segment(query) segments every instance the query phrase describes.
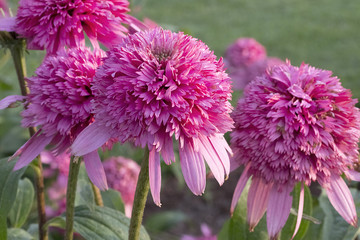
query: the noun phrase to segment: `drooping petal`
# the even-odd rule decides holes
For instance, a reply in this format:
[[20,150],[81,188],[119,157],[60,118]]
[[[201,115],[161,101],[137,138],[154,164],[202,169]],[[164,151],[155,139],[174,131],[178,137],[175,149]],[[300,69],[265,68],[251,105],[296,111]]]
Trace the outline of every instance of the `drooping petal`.
[[281,192],[277,185],[273,185],[272,189],[271,189],[268,203],[267,208],[267,226],[268,232],[270,239],[277,239],[278,234],[285,224],[289,216],[292,204],[292,197],[290,194],[293,188],[293,184],[289,184],[282,187]]
[[101,190],[107,190],[108,188],[107,181],[104,169],[100,158],[97,151],[98,150],[91,152],[84,155],[83,157],[87,173],[91,182]]
[[297,233],[299,229],[301,222],[303,213],[304,201],[304,186],[302,182],[302,184],[300,194],[299,200],[299,204],[297,216],[297,220],[294,232],[292,238],[293,239]]
[[217,153],[224,167],[226,177],[226,179],[230,172],[230,161],[229,154],[232,155],[232,151],[225,139],[223,135],[221,135],[217,134],[217,135],[209,137],[210,142]]
[[102,126],[98,126],[95,122],[87,127],[78,135],[73,144],[71,147],[73,155],[77,156],[81,156],[94,151],[96,150],[109,140],[111,136],[107,130],[107,128]]
[[167,137],[166,139],[165,137],[163,144],[161,152],[162,158],[163,156],[164,161],[167,165],[172,164],[170,163],[175,162],[175,159],[173,147],[173,142],[171,137]]
[[26,97],[25,96],[17,95],[11,95],[6,97],[1,100],[0,101],[0,110],[3,109],[8,108],[6,107],[12,106],[10,105],[18,101],[22,101],[26,99]]
[[7,17],[1,18],[0,16],[0,31],[13,32],[15,31],[15,19],[17,18],[13,17]]
[[358,172],[354,170],[350,169],[352,170],[349,170],[346,172],[345,173],[346,176],[351,179],[351,180],[360,182],[360,172]]
[[203,136],[199,136],[198,144],[199,146],[199,151],[204,158],[208,165],[215,178],[221,186],[223,184],[225,176],[224,169],[224,167],[222,163],[218,154],[217,154],[208,137]]
[[157,152],[155,147],[153,147],[151,151],[149,153],[149,176],[151,193],[154,201],[156,205],[161,206],[160,198],[161,182],[161,172],[160,157],[159,152]]
[[192,192],[196,195],[202,195],[205,189],[206,181],[206,170],[204,160],[199,152],[195,152],[194,148],[192,144],[189,140],[185,140],[183,148],[180,147],[179,150],[180,160],[182,171],[185,181]]
[[357,215],[353,198],[349,189],[345,182],[340,176],[333,174],[330,178],[329,186],[326,190],[328,195],[328,197],[331,203],[338,213],[350,224],[355,227],[357,226]]
[[253,231],[256,226],[264,214],[266,210],[268,203],[269,193],[272,187],[272,184],[266,184],[262,178],[253,178],[249,191],[248,195],[247,208],[247,219],[249,226],[250,231]]
[[16,164],[15,163],[14,171],[15,171],[22,168],[26,166],[39,155],[44,148],[50,143],[53,137],[54,136],[47,136],[41,133],[40,129],[36,134],[31,137],[21,148],[17,150],[13,156],[8,159],[11,160],[18,156],[20,156]]
[[238,201],[245,186],[250,176],[248,172],[249,168],[250,168],[250,164],[247,164],[245,168],[242,173],[242,174],[238,182],[234,191],[234,192],[231,204],[231,208],[230,211],[232,215],[234,211]]

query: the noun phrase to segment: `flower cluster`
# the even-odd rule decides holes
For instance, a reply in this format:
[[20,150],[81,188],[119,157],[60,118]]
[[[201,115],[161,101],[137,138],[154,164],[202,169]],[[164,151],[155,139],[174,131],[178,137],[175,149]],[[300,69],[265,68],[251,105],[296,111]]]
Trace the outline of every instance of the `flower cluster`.
[[239,38],[232,44],[227,48],[225,55],[225,64],[229,72],[229,76],[233,81],[233,88],[237,90],[243,90],[248,83],[257,77],[265,73],[266,69],[270,68],[275,65],[283,64],[284,62],[277,58],[271,57],[267,57],[266,48],[252,38]]
[[[330,202],[343,218],[352,225],[356,227],[357,219],[354,202],[348,187],[341,177],[343,173],[351,179],[359,179],[357,173],[352,170],[354,164],[358,162],[358,142],[360,135],[360,112],[355,106],[356,100],[351,99],[350,91],[342,87],[338,78],[331,76],[332,72],[319,69],[303,64],[299,67],[292,67],[289,63],[277,66],[266,74],[253,80],[245,90],[243,98],[239,100],[238,105],[232,116],[235,122],[235,129],[232,134],[231,146],[234,152],[234,160],[240,165],[245,165],[245,169],[235,190],[231,209],[233,210],[248,179],[252,177],[248,198],[248,220],[250,229],[254,228],[267,209],[267,224],[270,237],[274,239],[287,220],[292,204],[292,198],[290,194],[297,181],[307,185],[316,180],[327,191]],[[304,194],[302,189],[296,231],[301,220]]]
[[160,165],[160,152],[166,164],[171,164],[175,159],[173,151],[173,135],[179,142],[180,162],[186,183],[195,195],[199,195],[204,192],[206,177],[205,159],[218,182],[222,184],[230,169],[229,158],[227,151],[231,151],[222,135],[232,128],[232,120],[229,115],[232,107],[228,101],[231,97],[230,81],[223,69],[222,60],[216,60],[215,56],[204,43],[186,35],[157,28],[151,30],[137,33],[126,37],[121,44],[110,50],[104,64],[98,70],[94,79],[92,90],[95,96],[93,103],[95,122],[83,131],[74,142],[72,148],[74,155],[82,155],[95,150],[110,138],[116,138],[120,141],[134,140],[136,145],[147,146],[150,151],[149,160],[150,185],[155,203],[160,205],[160,186],[161,182]]

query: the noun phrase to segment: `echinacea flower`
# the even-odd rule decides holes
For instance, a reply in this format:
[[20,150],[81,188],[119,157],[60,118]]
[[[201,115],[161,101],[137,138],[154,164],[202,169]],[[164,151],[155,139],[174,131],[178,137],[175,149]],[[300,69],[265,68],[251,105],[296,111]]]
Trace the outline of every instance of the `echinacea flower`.
[[222,135],[231,129],[233,122],[229,115],[232,107],[228,101],[231,97],[230,80],[224,71],[222,59],[216,61],[216,57],[203,42],[182,33],[175,33],[159,28],[127,36],[120,45],[116,46],[108,52],[108,56],[97,72],[93,83],[92,90],[95,96],[93,103],[95,122],[85,129],[77,138],[72,147],[74,155],[79,156],[95,150],[110,138],[116,138],[122,142],[133,140],[137,146],[148,147],[149,151],[149,172],[151,192],[155,203],[160,206],[161,171],[160,166],[160,152],[165,163],[170,164],[175,160],[173,148],[173,135],[179,142],[179,151],[181,167],[186,183],[194,194],[200,195],[204,192],[206,180],[205,160],[218,182],[222,184],[230,169],[228,152],[232,151]]
[[46,49],[49,54],[54,54],[64,46],[73,47],[84,46],[85,43],[84,30],[95,48],[98,46],[97,40],[109,47],[117,43],[124,37],[127,30],[122,24],[131,22],[131,17],[127,15],[129,2],[126,0],[50,0],[46,1],[42,0],[20,0],[19,7],[16,18],[16,32],[22,37],[27,39],[28,49]]
[[253,80],[257,77],[263,75],[266,71],[266,70],[270,69],[274,66],[282,64],[286,64],[281,59],[273,57],[269,57],[262,60],[257,61],[249,65],[240,66],[237,68],[233,68],[229,73],[229,77],[232,79],[233,83],[233,89],[236,90],[244,90],[247,84]]
[[247,220],[252,231],[267,209],[267,227],[270,238],[275,239],[287,220],[292,204],[292,198],[291,193],[295,184],[301,181],[302,185],[300,196],[297,222],[294,235],[297,231],[302,217],[304,200],[304,184],[308,185],[315,180],[326,190],[329,199],[333,206],[344,219],[353,226],[357,226],[357,217],[354,202],[349,189],[341,176],[343,174],[353,180],[359,180],[359,174],[353,170],[354,164],[358,162],[358,142],[360,134],[360,116],[359,111],[355,106],[356,100],[352,99],[351,92],[341,86],[338,78],[331,76],[332,72],[315,68],[305,64],[295,68],[288,62],[286,64],[275,66],[265,74],[249,83],[232,116],[235,122],[235,129],[231,135],[231,145],[234,152],[234,160],[237,164],[246,166],[235,189],[231,209],[232,213],[248,179],[252,178],[248,196],[248,209]]
[[110,157],[103,162],[104,169],[106,174],[109,187],[118,191],[121,193],[121,197],[124,203],[125,207],[125,215],[130,218],[134,199],[138,176],[140,171],[140,166],[133,160],[121,157]]
[[265,60],[267,55],[265,47],[263,46],[253,38],[239,38],[232,44],[228,47],[225,53],[225,58],[226,66],[230,71],[235,68],[236,69],[240,67],[248,66],[258,61]]
[[204,224],[201,224],[201,231],[203,235],[198,237],[187,235],[182,236],[181,239],[182,240],[217,240],[217,236],[213,234],[212,233],[212,232],[208,225]]
[[[8,106],[13,102],[26,99],[26,109],[21,113],[23,118],[22,123],[22,127],[38,127],[39,129],[34,136],[29,139],[10,159],[20,156],[14,168],[16,170],[21,168],[27,165],[49,144],[53,146],[53,152],[59,155],[68,149],[79,132],[80,132],[93,121],[93,116],[91,112],[91,101],[93,97],[91,86],[97,67],[102,63],[102,58],[106,55],[102,50],[97,49],[93,52],[88,48],[73,48],[60,51],[55,55],[50,55],[46,57],[41,65],[36,71],[36,75],[27,79],[30,94],[26,97],[18,96],[10,96],[0,101],[0,105],[3,109]],[[95,185],[102,189],[107,189],[106,179],[100,159],[96,152],[91,152],[84,156],[84,162],[90,178]]]

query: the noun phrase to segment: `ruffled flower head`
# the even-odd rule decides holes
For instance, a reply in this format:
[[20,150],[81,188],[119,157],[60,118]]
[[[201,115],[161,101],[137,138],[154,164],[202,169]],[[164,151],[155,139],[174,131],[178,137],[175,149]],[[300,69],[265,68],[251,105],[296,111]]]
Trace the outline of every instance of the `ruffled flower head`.
[[[73,48],[58,52],[56,55],[51,55],[47,57],[36,71],[36,75],[27,79],[30,94],[26,97],[27,107],[22,113],[23,118],[22,123],[22,127],[38,127],[39,129],[34,136],[19,149],[11,158],[19,157],[14,169],[20,169],[28,164],[50,143],[53,147],[53,152],[59,155],[68,149],[79,132],[89,125],[93,120],[93,116],[91,112],[91,102],[93,95],[91,88],[92,81],[98,66],[102,63],[102,59],[105,55],[104,52],[98,49],[93,52],[87,48]],[[99,157],[95,151],[84,156],[85,163],[90,179],[101,189],[107,188],[105,175]],[[8,106],[12,102],[24,99],[22,96],[10,96],[0,101],[0,105],[4,107]],[[96,164],[98,169],[93,175],[93,170]]]
[[122,142],[133,140],[136,145],[147,146],[150,152],[149,157],[149,164],[150,186],[155,203],[160,205],[160,187],[161,183],[160,154],[167,165],[175,160],[173,149],[173,135],[179,142],[180,162],[186,183],[195,195],[200,195],[204,192],[206,177],[205,159],[218,182],[222,184],[230,169],[227,151],[231,151],[222,135],[231,129],[233,122],[229,115],[232,107],[228,101],[231,97],[230,80],[224,71],[222,60],[216,60],[216,57],[203,42],[182,33],[175,33],[158,28],[152,30],[140,32],[129,36],[119,45],[110,50],[104,64],[97,72],[92,89],[95,96],[93,103],[95,118],[95,122],[83,131],[74,142],[72,148],[74,155],[82,155],[96,149],[111,137],[117,138]]
[[[251,230],[255,227],[267,209],[267,225],[270,238],[275,239],[288,218],[292,204],[292,198],[291,193],[295,184],[299,182],[307,185],[316,180],[327,192],[330,201],[339,214],[350,224],[356,227],[357,219],[354,202],[348,187],[341,177],[343,173],[351,179],[360,180],[359,175],[353,169],[354,164],[358,162],[358,142],[360,134],[360,116],[359,111],[355,106],[356,100],[351,99],[351,92],[341,86],[338,78],[331,76],[332,72],[319,69],[303,64],[299,67],[291,66],[289,62],[287,64],[275,66],[264,75],[249,83],[245,90],[243,98],[239,100],[238,105],[232,116],[235,122],[235,129],[231,135],[231,145],[234,152],[234,159],[238,165],[245,165],[245,169],[235,190],[231,210],[232,212],[248,179],[252,177],[248,198],[248,222]],[[304,192],[303,187],[300,196],[298,218],[295,234],[301,222],[304,199]]]
[[104,169],[106,174],[109,187],[118,191],[121,193],[121,197],[124,203],[125,207],[125,212],[126,216],[130,218],[134,199],[138,176],[140,171],[140,166],[133,160],[121,157],[110,157],[103,162]]
[[16,18],[16,32],[22,37],[26,38],[29,49],[45,49],[51,54],[55,53],[64,46],[75,47],[83,46],[85,43],[84,30],[95,48],[98,46],[97,40],[101,42],[108,47],[119,42],[124,37],[127,30],[122,24],[131,22],[131,17],[127,15],[129,2],[126,0],[29,0],[21,0]]

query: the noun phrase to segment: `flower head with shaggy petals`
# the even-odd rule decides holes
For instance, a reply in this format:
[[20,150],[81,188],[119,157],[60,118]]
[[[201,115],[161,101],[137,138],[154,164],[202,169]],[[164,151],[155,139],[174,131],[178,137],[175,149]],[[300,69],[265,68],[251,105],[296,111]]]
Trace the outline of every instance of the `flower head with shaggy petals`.
[[[340,174],[345,173],[350,179],[360,179],[353,169],[353,165],[358,162],[358,142],[360,134],[360,116],[359,111],[355,106],[356,100],[351,99],[351,92],[341,86],[338,78],[331,76],[332,72],[319,69],[303,64],[299,67],[292,66],[288,63],[274,67],[264,75],[249,83],[233,114],[235,129],[232,135],[231,145],[234,152],[234,160],[240,165],[245,165],[245,169],[235,190],[231,210],[232,212],[248,179],[252,176],[252,180],[248,197],[248,222],[252,230],[267,209],[267,222],[270,238],[275,239],[288,218],[292,202],[291,192],[295,184],[299,182],[308,185],[313,181],[318,181],[327,192],[330,202],[343,218],[352,225],[357,225],[357,219],[354,202],[349,190]],[[295,234],[298,229],[301,219],[304,200],[303,188],[300,195],[298,221]]]
[[84,30],[94,46],[97,47],[99,41],[109,47],[117,43],[124,37],[127,30],[122,24],[131,22],[131,17],[127,14],[129,4],[127,0],[50,0],[46,1],[42,0],[20,0],[16,21],[15,31],[22,37],[26,38],[29,49],[45,49],[51,54],[55,53],[64,46],[75,47],[83,46],[85,43]]
[[[22,123],[23,127],[39,127],[39,131],[15,153],[12,158],[19,157],[14,169],[19,169],[25,166],[29,163],[49,144],[53,145],[53,153],[60,154],[68,149],[79,132],[89,125],[93,120],[93,116],[91,112],[91,101],[93,97],[91,86],[97,67],[101,64],[105,54],[102,50],[96,49],[93,53],[89,48],[73,48],[60,51],[55,55],[50,55],[46,57],[41,65],[36,71],[36,75],[27,79],[26,78],[30,92],[26,99],[27,103],[27,107],[22,113],[23,118]],[[90,179],[101,189],[107,188],[105,175],[99,158],[96,152],[84,156],[85,163]],[[7,104],[0,104],[5,107],[11,102],[22,100],[24,99],[16,96],[10,96],[1,101]],[[97,168],[94,172],[94,164],[97,164]]]
[[[171,164],[174,159],[172,136],[179,141],[180,162],[186,183],[194,194],[200,195],[204,192],[206,177],[205,159],[218,182],[223,183],[225,177],[229,172],[229,159],[227,151],[231,151],[222,135],[231,129],[233,122],[229,115],[232,107],[228,101],[231,97],[230,80],[224,71],[222,60],[216,60],[216,57],[203,42],[182,33],[175,33],[158,28],[130,35],[119,45],[110,50],[104,64],[98,71],[94,80],[93,90],[95,95],[94,104],[95,122],[83,131],[75,141],[72,148],[75,155],[82,155],[99,147],[110,137],[117,138],[122,142],[133,140],[136,145],[146,146],[150,149],[149,162],[150,186],[155,203],[160,205],[160,185],[161,181],[160,164],[160,152],[166,164]],[[94,140],[89,143],[89,138]]]

